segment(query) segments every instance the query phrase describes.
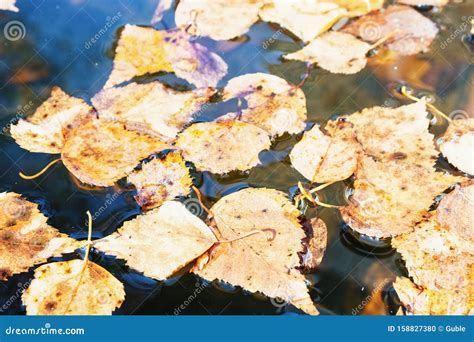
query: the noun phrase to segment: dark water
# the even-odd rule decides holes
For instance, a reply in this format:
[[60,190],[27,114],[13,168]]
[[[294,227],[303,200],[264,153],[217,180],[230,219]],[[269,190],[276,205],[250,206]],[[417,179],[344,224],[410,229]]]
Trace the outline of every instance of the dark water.
[[[0,126],[7,131],[10,123],[32,112],[48,96],[52,86],[57,85],[70,94],[89,100],[104,84],[111,69],[117,30],[127,23],[145,25],[150,22],[157,0],[104,0],[100,1],[72,0],[67,1],[19,0],[20,13],[0,12],[0,28],[13,20],[19,20],[27,30],[24,38],[11,42],[0,32]],[[346,76],[336,75],[314,68],[303,88],[306,95],[308,112],[308,129],[315,123],[324,124],[328,119],[375,105],[397,106],[408,102],[397,94],[396,88],[405,83],[432,97],[437,107],[446,113],[464,111],[472,114],[474,99],[472,88],[474,77],[472,65],[473,53],[465,39],[470,26],[468,16],[474,14],[472,0],[445,7],[442,12],[431,10],[423,13],[438,23],[442,30],[428,54],[400,58],[387,62],[387,56],[379,54],[370,59],[369,66],[357,74]],[[391,282],[398,275],[406,274],[399,255],[388,247],[387,242],[360,238],[344,225],[337,209],[306,208],[305,213],[308,218],[320,216],[328,226],[328,247],[322,263],[316,272],[308,275],[311,294],[323,314],[393,314],[396,307]],[[22,149],[5,133],[0,138],[0,191],[14,191],[39,204],[53,226],[75,238],[85,239],[85,211],[102,212],[94,222],[93,238],[98,238],[111,233],[125,221],[136,216],[140,211],[133,198],[133,191],[119,185],[114,188],[90,189],[80,186],[60,163],[41,177],[30,182],[18,178],[18,172],[33,173],[58,156],[30,153]],[[130,270],[120,261],[93,252],[93,259],[110,271],[126,285],[126,301],[116,314],[175,314],[180,305],[186,304],[179,314],[278,314],[292,311],[289,307],[279,308],[263,297],[246,293],[240,289],[205,283],[188,273],[162,284]],[[199,41],[219,53],[229,65],[229,73],[220,85],[224,85],[231,77],[252,72],[267,72],[298,83],[306,68],[301,62],[281,62],[281,54],[298,50],[301,44],[290,35],[269,24],[257,22],[245,37],[229,42],[214,42],[204,38]],[[290,166],[288,153],[300,136],[286,136],[273,143],[272,151],[261,153],[262,165],[244,173],[221,177],[206,173],[195,175],[195,183],[205,196],[208,207],[222,196],[247,186],[275,188],[294,195],[297,182],[305,180]],[[13,276],[8,282],[0,283],[0,303],[13,302],[3,313],[25,314],[17,295],[33,274],[29,272]],[[321,201],[344,205],[350,182],[341,182],[323,190]],[[227,112],[236,104],[232,101],[224,104],[215,104],[197,120],[208,120]],[[187,88],[187,84],[170,74],[139,79],[145,81],[157,79],[180,88]],[[164,22],[155,26],[160,29],[174,27],[173,13],[167,13]],[[108,22],[114,23],[94,44],[89,42]],[[433,121],[432,133],[440,135],[446,127]],[[439,168],[454,172],[446,162],[440,161]],[[79,253],[52,260],[83,257]]]

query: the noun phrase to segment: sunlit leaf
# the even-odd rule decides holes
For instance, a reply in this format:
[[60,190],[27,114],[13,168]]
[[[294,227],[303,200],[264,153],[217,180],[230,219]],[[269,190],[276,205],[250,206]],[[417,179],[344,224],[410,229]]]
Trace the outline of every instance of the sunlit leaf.
[[[324,256],[326,250],[327,240],[327,228],[325,224],[320,218],[315,218],[310,221],[310,227],[309,238],[307,242],[307,248],[305,252],[302,257],[302,265],[305,269],[312,270],[316,268],[321,262]],[[309,227],[305,227],[306,229]]]
[[474,118],[463,120],[456,120],[451,123],[441,139],[439,146],[442,153],[448,160],[449,162],[460,170],[469,174],[474,175]]

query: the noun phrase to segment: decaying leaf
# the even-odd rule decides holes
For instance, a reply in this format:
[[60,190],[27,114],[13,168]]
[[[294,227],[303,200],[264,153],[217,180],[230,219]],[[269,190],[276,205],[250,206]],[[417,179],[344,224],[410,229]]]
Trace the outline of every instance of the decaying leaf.
[[221,174],[236,170],[240,171],[244,171],[256,166],[259,162],[259,153],[264,150],[269,148],[271,144],[267,132],[260,128],[251,124],[239,121],[231,120],[222,120],[218,122],[204,122],[192,124],[179,135],[176,144],[182,151],[185,160],[193,162],[198,170]]
[[413,6],[434,6],[441,7],[445,5],[450,1],[448,0],[397,0],[396,2],[401,4]]
[[215,87],[220,79],[227,73],[227,65],[220,57],[199,43],[191,41],[189,35],[180,30],[160,31],[150,28],[131,25],[126,25],[121,34],[116,50],[113,70],[104,88],[108,88],[129,80],[136,76],[160,72],[172,72],[198,87]]
[[248,106],[239,115],[241,121],[251,123],[265,130],[272,136],[280,136],[287,132],[293,134],[301,132],[305,128],[306,112],[306,99],[303,91],[290,85],[287,81],[277,76],[263,73],[253,73],[244,75],[231,79],[223,91],[223,99],[228,100],[234,98],[241,98],[246,100]]
[[16,0],[1,0],[0,3],[0,10],[7,10],[15,12],[18,12],[19,10],[16,6]]
[[44,262],[50,257],[72,252],[81,246],[79,242],[68,237],[46,223],[47,219],[38,209],[36,204],[28,201],[15,193],[0,193],[0,280],[2,281],[14,274],[26,271],[31,267],[37,264]]
[[193,91],[176,91],[163,85],[159,81],[143,84],[131,83],[123,87],[111,88],[103,90],[92,98],[92,102],[99,114],[100,118],[115,119],[131,122],[137,122],[145,124],[151,129],[159,133],[170,140],[174,139],[179,131],[188,123],[192,120],[193,114],[199,111],[202,105],[206,103],[211,95],[211,91],[207,89],[200,89]]
[[474,307],[474,297],[465,291],[457,290],[450,291],[444,290],[439,291],[418,287],[407,278],[402,277],[398,277],[393,285],[405,309],[409,314],[420,315],[465,315],[471,313]]
[[[298,254],[302,249],[302,239],[306,236],[298,221],[299,211],[291,204],[283,193],[272,189],[244,189],[224,197],[217,202],[211,209],[218,229],[223,238],[229,240],[240,238],[242,239],[227,243],[220,243],[210,261],[203,269],[194,271],[200,276],[211,281],[217,279],[235,286],[240,286],[251,292],[260,292],[271,298],[280,298],[309,314],[318,314],[317,310],[309,296],[304,277],[297,269],[300,265],[300,258]],[[273,236],[271,240],[265,238],[265,233],[249,235],[263,229],[271,231]]]
[[384,44],[391,50],[397,51],[400,55],[410,55],[428,51],[431,43],[436,36],[438,29],[435,23],[422,15],[414,9],[408,6],[398,5],[392,5],[383,10],[373,12],[363,16],[343,29],[343,31],[357,36],[366,41],[373,43],[390,35],[394,35]]
[[258,13],[263,1],[253,0],[180,0],[175,13],[175,19],[177,26],[195,35],[202,36],[207,36],[217,40],[228,40],[239,36],[247,32],[250,27],[258,20]]
[[328,30],[341,18],[348,15],[348,11],[335,3],[314,1],[288,0],[273,0],[262,6],[259,14],[262,20],[279,24],[279,25],[288,30],[304,41],[307,42],[312,40],[322,33]]
[[123,122],[103,120],[94,120],[70,132],[62,150],[62,160],[67,169],[83,183],[101,186],[111,186],[116,181],[128,175],[139,163],[143,159],[168,147],[168,145],[161,141],[159,136],[150,135],[139,128]]
[[449,162],[460,170],[469,174],[474,175],[474,118],[470,118],[465,120],[455,120],[449,125],[439,144],[440,149],[443,155],[447,158]]
[[216,238],[211,229],[198,218],[189,212],[182,203],[171,201],[167,201],[157,208],[140,215],[136,218],[127,222],[116,232],[96,242],[95,247],[107,253],[125,260],[130,267],[145,274],[145,275],[159,280],[163,280],[204,253],[216,242]]
[[327,242],[327,228],[325,224],[320,218],[315,218],[310,221],[310,231],[309,238],[307,244],[307,248],[305,252],[302,256],[302,265],[305,269],[312,270],[318,267],[322,260],[326,250]]
[[47,153],[60,153],[67,135],[71,129],[79,126],[92,119],[94,115],[92,108],[81,99],[72,97],[63,92],[60,88],[54,87],[51,92],[51,96],[37,108],[34,114],[26,119],[21,119],[16,125],[12,125],[10,131],[12,136],[21,147],[32,152]]
[[109,315],[122,304],[126,295],[122,283],[101,266],[89,261],[81,277],[84,261],[80,260],[50,263],[42,266],[35,270],[35,277],[21,298],[26,308],[27,315]]
[[296,144],[290,154],[290,159],[293,167],[305,177],[312,182],[322,183],[333,182],[346,179],[352,175],[356,169],[357,165],[356,151],[358,147],[356,142],[350,137],[345,138],[339,136],[331,137],[322,133],[316,124],[312,129],[304,134],[302,140]]
[[143,164],[141,169],[133,172],[128,177],[128,181],[132,183],[137,188],[138,192],[135,198],[139,205],[144,208],[149,209],[160,206],[164,201],[171,200],[179,196],[184,196],[189,194],[192,182],[189,172],[180,153],[176,152],[169,152],[164,159],[154,159],[149,162]]
[[315,64],[322,68],[334,73],[351,74],[356,73],[364,68],[368,62],[366,56],[371,46],[365,42],[358,39],[351,34],[340,32],[331,31],[321,35],[302,49],[293,53],[286,55],[284,59],[294,60],[298,60]]

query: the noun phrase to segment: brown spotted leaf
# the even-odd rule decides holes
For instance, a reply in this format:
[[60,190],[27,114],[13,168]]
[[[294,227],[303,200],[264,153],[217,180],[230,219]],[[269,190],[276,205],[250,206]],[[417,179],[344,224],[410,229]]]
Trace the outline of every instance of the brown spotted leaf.
[[221,174],[236,170],[241,171],[245,171],[259,164],[259,153],[264,150],[269,148],[271,144],[267,132],[260,128],[251,124],[239,121],[229,120],[216,122],[204,122],[192,124],[179,135],[175,145],[181,149],[185,160],[193,162],[197,169],[201,171],[209,171],[217,174]]
[[84,260],[71,260],[69,261],[50,263],[42,266],[35,270],[35,276],[29,287],[22,296],[23,303],[26,307],[26,315],[109,315],[124,302],[125,294],[123,284],[101,266],[89,261],[82,275]]
[[307,248],[305,252],[302,257],[302,265],[304,269],[311,270],[317,268],[323,259],[327,244],[327,228],[324,222],[319,218],[315,218],[310,221],[310,227],[309,238],[307,242]]
[[28,201],[17,194],[13,193],[0,193],[0,280],[5,280],[12,275],[17,273],[24,272],[36,264],[42,263],[52,256],[58,256],[64,253],[69,253],[80,247],[81,243],[68,237],[46,223],[47,219],[38,209],[37,204]]
[[184,205],[178,202],[170,201],[164,203],[159,207],[143,214],[132,220],[128,221],[115,233],[95,242],[95,247],[102,251],[126,260],[128,266],[154,279],[163,280],[170,276],[184,266],[193,261],[208,250],[216,241],[216,237],[208,226],[196,216],[190,213]]
[[141,169],[133,172],[128,177],[128,181],[137,187],[138,192],[135,198],[138,203],[142,208],[149,209],[160,206],[164,201],[171,200],[179,196],[184,196],[189,194],[192,182],[189,172],[180,153],[176,152],[171,152],[162,159],[154,159],[149,162],[143,164]]
[[110,186],[120,179],[128,175],[143,159],[168,147],[168,145],[161,141],[159,136],[151,135],[139,128],[123,122],[103,120],[94,120],[71,131],[62,150],[62,160],[67,169],[83,183],[101,186]]
[[280,136],[287,132],[291,134],[295,134],[300,132],[305,128],[306,112],[306,100],[303,91],[290,85],[287,81],[277,76],[263,73],[253,73],[236,77],[230,80],[223,91],[223,99],[228,100],[234,98],[246,99],[247,107],[239,115],[240,120],[246,122],[253,124],[265,130],[272,136]]
[[92,119],[94,115],[92,108],[81,99],[75,98],[70,96],[65,93],[58,87],[53,87],[50,97],[37,108],[34,114],[26,119],[22,119],[16,124],[11,126],[10,132],[12,136],[21,147],[32,152],[47,153],[60,153],[67,135],[71,129],[79,126]]
[[[309,295],[304,276],[297,269],[300,265],[300,258],[298,252],[302,251],[302,239],[306,236],[298,221],[299,211],[291,204],[283,193],[272,189],[244,189],[224,197],[217,202],[211,209],[219,232],[224,240],[232,240],[241,237],[247,237],[232,242],[220,243],[214,252],[209,263],[200,270],[194,270],[198,275],[210,281],[217,279],[235,286],[240,286],[251,292],[260,292],[269,297],[282,299],[309,314],[318,314],[317,310]],[[263,229],[270,231],[272,238],[262,232],[247,236],[251,233]]]
[[129,80],[136,76],[161,72],[173,72],[179,77],[184,79],[198,87],[215,87],[220,79],[227,73],[227,65],[217,54],[213,53],[201,44],[190,40],[190,36],[183,31],[178,30],[160,31],[150,28],[131,25],[126,25],[120,36],[116,50],[113,70],[104,88],[108,88]]
[[212,92],[206,89],[191,91],[176,91],[166,87],[157,81],[144,84],[131,83],[123,87],[115,88],[111,88],[103,90],[92,98],[92,102],[99,114],[100,118],[115,119],[141,123],[170,140],[174,139],[180,130],[193,119],[193,114],[199,111],[203,105],[207,102]]
[[447,158],[449,162],[460,170],[474,176],[474,118],[470,118],[463,120],[456,120],[451,123],[438,144],[443,155]]

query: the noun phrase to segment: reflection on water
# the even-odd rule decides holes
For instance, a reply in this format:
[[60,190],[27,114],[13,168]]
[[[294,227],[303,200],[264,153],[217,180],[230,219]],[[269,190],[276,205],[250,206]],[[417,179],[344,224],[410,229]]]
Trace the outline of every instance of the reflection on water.
[[[146,25],[151,18],[157,0],[55,1],[19,1],[20,13],[0,12],[0,27],[15,19],[25,24],[25,38],[13,41],[0,37],[0,122],[3,133],[17,119],[31,113],[48,96],[52,85],[58,85],[70,94],[89,100],[103,85],[111,69],[116,32],[126,23]],[[471,86],[474,79],[472,47],[466,42],[467,24],[466,13],[472,13],[472,5],[467,2],[446,7],[442,12],[430,10],[424,13],[444,28],[428,54],[403,57],[380,51],[369,59],[369,66],[355,75],[340,76],[315,68],[302,88],[306,95],[310,128],[314,123],[323,125],[329,119],[375,105],[397,106],[408,102],[396,94],[401,84],[406,84],[429,96],[439,109],[449,114],[458,111],[472,112],[474,97]],[[390,284],[396,275],[407,274],[398,254],[390,248],[388,242],[361,237],[344,225],[337,209],[304,207],[306,217],[320,216],[328,226],[328,247],[319,270],[307,276],[312,298],[317,301],[322,314],[394,314],[397,307]],[[28,153],[15,144],[6,134],[0,135],[0,191],[15,191],[40,204],[41,210],[50,218],[49,223],[76,238],[85,238],[85,212],[100,213],[94,217],[94,239],[111,233],[124,221],[141,213],[133,198],[133,191],[121,185],[114,188],[94,189],[78,185],[61,164],[57,164],[42,177],[32,181],[24,181],[17,176],[19,171],[30,173],[39,169],[58,156]],[[129,270],[122,261],[93,252],[93,258],[125,283],[127,294],[125,304],[116,312],[120,314],[176,314],[176,309],[186,301],[188,305],[178,314],[276,314],[291,310],[262,296],[249,294],[240,289],[219,284],[202,284],[191,274],[185,274],[163,284]],[[301,44],[275,26],[258,22],[245,37],[229,42],[216,42],[200,37],[200,42],[219,52],[229,65],[229,73],[220,85],[235,76],[253,72],[268,72],[298,84],[306,69],[302,62],[282,62],[281,55],[299,49]],[[272,150],[261,154],[262,165],[247,172],[218,176],[207,173],[195,174],[195,183],[205,196],[205,203],[210,206],[221,197],[247,186],[275,188],[295,195],[297,181],[306,181],[290,167],[288,153],[300,136],[284,136],[273,142]],[[0,302],[12,301],[5,313],[24,314],[17,293],[32,277],[31,271],[13,277],[0,285]],[[321,200],[342,205],[345,201],[349,182],[340,182],[320,192]],[[207,121],[236,108],[235,101],[212,104],[197,120]],[[171,75],[159,75],[154,77],[141,77],[140,82],[155,79],[180,88],[190,86]],[[119,17],[95,44],[84,45],[115,16]],[[157,24],[158,29],[174,27],[172,13],[167,13],[164,22]],[[437,136],[444,131],[446,122],[433,122],[432,132]],[[440,158],[438,168],[454,172],[453,168]],[[454,31],[464,27],[463,33],[447,42]],[[82,256],[78,253],[51,260],[69,259]],[[203,291],[193,300],[188,299],[202,287]],[[272,35],[276,41],[267,41]]]

